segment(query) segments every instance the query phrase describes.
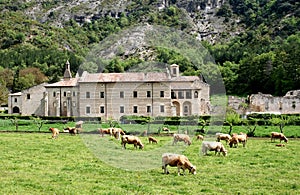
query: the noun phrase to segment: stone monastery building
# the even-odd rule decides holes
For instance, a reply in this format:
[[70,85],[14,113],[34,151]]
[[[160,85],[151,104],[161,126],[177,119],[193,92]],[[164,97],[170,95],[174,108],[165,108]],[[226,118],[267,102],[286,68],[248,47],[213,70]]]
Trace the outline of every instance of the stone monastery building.
[[50,116],[100,117],[106,119],[118,119],[124,115],[153,116],[176,116],[205,115],[209,114],[210,108],[209,98],[210,88],[208,84],[202,81],[201,77],[195,76],[181,76],[179,72],[179,66],[175,64],[169,66],[165,72],[151,72],[105,73],[92,73],[85,72],[80,76],[72,77],[70,70],[70,65],[67,61],[64,77],[61,81],[51,84],[42,84],[20,92],[9,95],[8,106],[9,113],[19,113],[23,115]]

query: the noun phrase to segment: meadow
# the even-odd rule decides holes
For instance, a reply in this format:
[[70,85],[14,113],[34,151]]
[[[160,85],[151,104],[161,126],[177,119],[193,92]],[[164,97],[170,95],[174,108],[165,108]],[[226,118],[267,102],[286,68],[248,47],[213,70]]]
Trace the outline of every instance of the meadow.
[[[102,137],[98,134],[86,133],[74,136],[61,133],[57,139],[51,139],[51,132],[36,133],[6,132],[0,134],[0,157],[1,161],[0,172],[0,194],[300,194],[299,170],[300,162],[300,138],[290,138],[285,147],[276,147],[274,142],[270,142],[270,138],[249,138],[246,147],[230,148],[226,146],[228,157],[216,156],[211,152],[205,157],[200,152],[201,141],[194,140],[191,146],[185,146],[181,143],[177,146],[172,146],[170,136],[158,136],[159,142],[156,146],[147,143],[147,137],[140,137],[145,145],[145,150],[134,150],[132,145],[127,146],[127,150],[122,149],[119,141],[107,136]],[[161,148],[167,148],[171,151],[178,149],[197,167],[197,175],[192,175],[187,172],[185,176],[178,176],[176,167],[169,167],[170,174],[166,176],[161,168]],[[205,138],[213,141],[213,136]]]

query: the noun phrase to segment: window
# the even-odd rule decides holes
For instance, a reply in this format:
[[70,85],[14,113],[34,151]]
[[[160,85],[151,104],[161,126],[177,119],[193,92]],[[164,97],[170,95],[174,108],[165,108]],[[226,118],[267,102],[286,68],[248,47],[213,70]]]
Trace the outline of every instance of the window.
[[105,109],[104,106],[100,106],[100,113],[105,113]]
[[87,106],[86,109],[86,114],[90,114],[91,112],[90,106]]
[[16,103],[17,102],[17,98],[14,98],[14,102]]
[[174,68],[172,69],[173,75],[176,75],[176,68]]
[[137,106],[133,106],[133,113],[138,113],[138,107]]
[[184,113],[188,113],[188,106],[184,106]]
[[65,107],[67,107],[67,102],[65,100],[63,103],[64,108]]
[[198,91],[195,91],[194,94],[194,98],[198,98]]
[[191,91],[186,91],[186,99],[191,99],[191,95],[192,97],[191,92]]
[[164,97],[164,91],[160,91],[160,97]]
[[90,98],[90,92],[86,92],[86,98]]
[[176,93],[173,91],[171,91],[171,97],[172,99],[176,99]]
[[76,96],[76,92],[74,90],[73,92],[73,96]]
[[292,103],[292,108],[295,109],[296,107],[296,102],[294,100]]
[[120,106],[120,113],[124,113],[124,106]]
[[147,91],[147,97],[151,97],[151,91]]
[[151,113],[151,106],[147,106],[147,113]]
[[137,91],[133,91],[133,97],[136,98],[137,98]]
[[160,112],[164,113],[163,112],[165,111],[164,106],[165,105],[160,105]]
[[178,94],[178,98],[180,99],[184,99],[184,95],[182,91],[179,91]]
[[124,91],[120,91],[120,98],[124,98]]
[[65,91],[64,93],[64,97],[66,97],[67,93]]
[[27,94],[27,99],[30,99],[30,94]]
[[56,97],[56,92],[53,92],[53,97]]
[[104,92],[100,92],[100,98],[104,98]]

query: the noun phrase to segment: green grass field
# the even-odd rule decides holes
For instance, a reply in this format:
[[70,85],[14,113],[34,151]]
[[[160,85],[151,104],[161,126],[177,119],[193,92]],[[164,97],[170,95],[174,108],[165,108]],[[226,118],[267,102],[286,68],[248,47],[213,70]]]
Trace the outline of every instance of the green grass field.
[[[185,176],[177,176],[177,168],[169,167],[170,175],[164,175],[160,165],[161,159],[160,149],[169,147],[171,151],[177,146],[170,146],[172,138],[167,136],[159,137],[159,144],[151,145],[147,143],[146,137],[141,138],[145,145],[144,151],[133,150],[133,146],[129,145],[126,151],[122,149],[120,143],[116,140],[107,136],[103,138],[96,134],[87,134],[72,136],[65,134],[60,134],[59,139],[53,140],[50,133],[0,133],[0,160],[1,158],[0,175],[0,194],[300,194],[300,177],[299,173],[300,161],[300,140],[296,138],[289,140],[285,147],[275,147],[275,143],[271,143],[269,138],[250,138],[246,147],[230,148],[226,146],[229,152],[227,157],[217,156],[211,153],[207,156],[201,156],[200,151],[201,141],[194,140],[191,146],[187,147],[180,144],[180,148],[184,148],[183,152],[197,168],[197,175],[186,174]],[[147,153],[151,154],[156,150],[156,156],[151,156],[153,162],[146,159],[136,163],[130,160],[139,156],[144,157]],[[154,164],[143,170],[133,169],[140,164]],[[102,159],[106,151],[112,158]],[[129,169],[122,166],[129,163]],[[112,161],[120,159],[118,163]],[[113,164],[108,164],[109,159]],[[126,153],[126,157],[121,156]],[[116,166],[121,163],[121,167]]]

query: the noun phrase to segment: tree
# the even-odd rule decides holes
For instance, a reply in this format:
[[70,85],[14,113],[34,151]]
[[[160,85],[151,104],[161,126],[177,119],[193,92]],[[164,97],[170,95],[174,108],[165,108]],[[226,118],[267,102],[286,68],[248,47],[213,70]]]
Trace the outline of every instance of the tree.
[[234,125],[239,124],[241,121],[241,119],[238,113],[237,114],[234,110],[230,109],[232,110],[228,110],[226,113],[226,119],[225,119],[227,124],[229,125],[229,130],[228,134],[231,135],[232,131]]
[[32,119],[34,123],[38,128],[38,131],[39,129],[39,132],[42,127],[45,121],[38,117],[31,117],[31,121]]
[[279,118],[275,116],[276,117],[271,117],[273,118],[269,119],[270,123],[274,125],[279,127],[280,132],[283,133],[283,128],[284,128],[287,123],[288,125],[289,119],[287,116],[282,115],[281,114]]

